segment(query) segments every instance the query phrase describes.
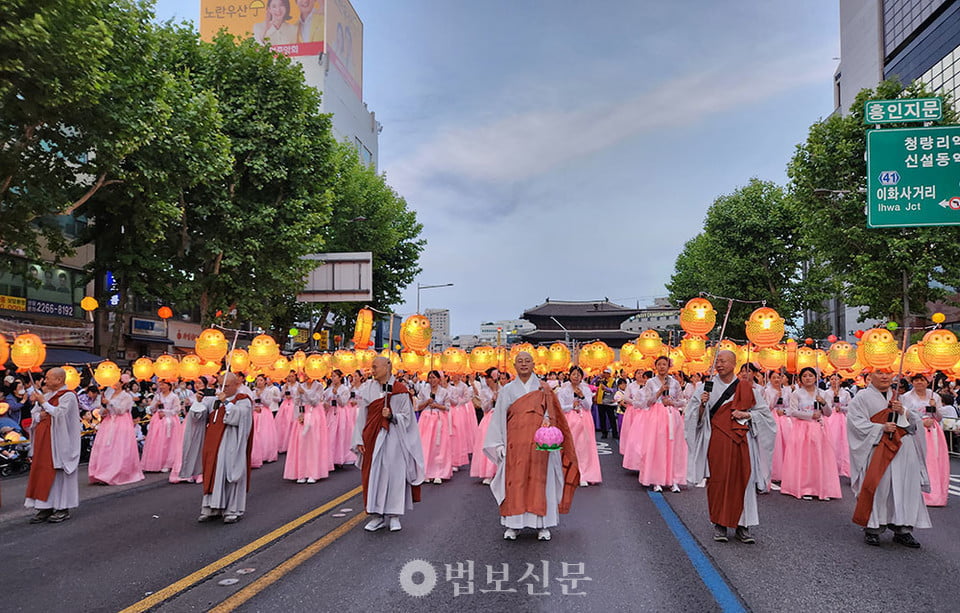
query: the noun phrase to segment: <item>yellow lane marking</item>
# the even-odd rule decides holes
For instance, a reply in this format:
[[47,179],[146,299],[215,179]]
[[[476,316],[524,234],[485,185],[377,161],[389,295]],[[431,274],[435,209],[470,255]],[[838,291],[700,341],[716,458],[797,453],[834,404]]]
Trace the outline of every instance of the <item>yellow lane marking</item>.
[[226,555],[214,562],[124,609],[119,613],[142,613],[205,579],[213,574],[283,536],[331,509],[338,506],[362,492],[362,487],[359,486],[276,529],[241,548]]
[[285,561],[217,606],[209,610],[208,613],[226,613],[231,612],[270,586],[355,527],[366,518],[366,513],[362,511],[353,517]]

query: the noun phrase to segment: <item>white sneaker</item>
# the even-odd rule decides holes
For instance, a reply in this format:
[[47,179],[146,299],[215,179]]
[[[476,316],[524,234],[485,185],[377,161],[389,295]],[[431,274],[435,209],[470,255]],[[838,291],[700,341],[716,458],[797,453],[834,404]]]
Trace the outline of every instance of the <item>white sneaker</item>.
[[589,485],[587,481],[581,481],[580,483],[580,487],[586,487]]
[[658,485],[656,485],[653,487],[653,491],[656,492],[662,492],[662,486]]
[[503,538],[506,540],[516,540],[517,536],[516,530],[509,528],[505,530]]
[[457,472],[459,471],[459,467],[454,466],[453,468],[452,466],[452,470],[453,472]]
[[706,487],[707,482],[706,478],[703,478],[695,487],[702,488]]
[[442,484],[442,480],[439,478],[435,478],[433,481],[434,484]]
[[551,532],[547,529],[541,529],[538,533],[538,540],[547,541],[551,540]]
[[671,492],[675,493],[679,493],[681,490],[678,484],[674,484],[671,488]]
[[401,525],[399,519],[399,517],[395,516],[391,516],[389,519],[389,531],[401,531]]
[[383,516],[374,516],[374,518],[369,522],[365,525],[365,530],[373,532],[383,528],[385,524]]
[[317,480],[312,478],[308,478],[306,481],[306,483],[311,484],[313,484],[317,482]]
[[488,485],[491,483],[492,479],[488,478],[486,478],[482,480],[482,482],[484,485]]
[[779,484],[775,483],[771,483],[770,488],[773,491],[781,491],[781,487]]
[[296,481],[296,483],[301,484],[307,483],[305,478],[301,478]]

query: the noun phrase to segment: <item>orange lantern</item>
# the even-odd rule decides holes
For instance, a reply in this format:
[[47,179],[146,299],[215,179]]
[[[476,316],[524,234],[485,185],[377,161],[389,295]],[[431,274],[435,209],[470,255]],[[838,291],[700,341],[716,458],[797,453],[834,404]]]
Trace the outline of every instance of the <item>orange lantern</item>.
[[757,361],[764,370],[778,370],[784,366],[786,362],[786,351],[781,345],[774,345],[776,346],[760,348],[757,353]]
[[355,349],[365,349],[371,345],[370,339],[373,323],[373,311],[367,308],[363,308],[358,312],[353,339]]
[[371,369],[373,360],[377,355],[376,351],[369,349],[362,349],[354,352],[357,357],[357,367],[362,370],[366,371]]
[[304,351],[298,349],[293,355],[290,361],[291,369],[301,373],[306,359],[306,355]]
[[357,366],[357,361],[356,356],[352,351],[344,350],[336,350],[333,355],[333,367],[344,373],[349,373],[354,371]]
[[209,377],[215,375],[220,371],[221,367],[221,363],[218,361],[206,361],[201,365],[200,370],[200,375]]
[[157,314],[160,319],[167,319],[173,316],[173,310],[168,306],[162,306],[158,309]]
[[817,357],[815,352],[811,347],[805,346],[798,346],[796,353],[796,369],[799,371],[806,367],[817,369]]
[[140,357],[133,364],[133,374],[136,379],[141,380],[146,380],[152,378],[154,371],[153,361],[147,357]]
[[399,354],[394,351],[384,350],[379,353],[379,357],[385,357],[389,359],[391,363],[394,370],[395,371],[400,368],[402,363],[402,359]]
[[38,372],[46,357],[46,352],[45,347],[40,337],[35,334],[29,333],[25,333],[17,336],[14,340],[12,349],[10,351],[10,358],[21,372],[31,371]]
[[655,356],[659,354],[663,344],[659,333],[651,329],[649,329],[642,332],[634,343],[638,351],[645,356]]
[[95,311],[99,306],[98,302],[95,298],[87,296],[82,299],[80,303],[81,309],[87,312]]
[[706,372],[710,368],[712,361],[705,355],[697,360],[688,360],[683,363],[683,372],[690,374],[701,374]]
[[592,343],[589,343],[582,348],[579,357],[581,364],[596,371],[601,371],[609,366],[614,360],[614,351],[602,341],[597,341]]
[[[891,331],[885,328],[874,328],[864,333],[859,348],[861,350],[864,366],[876,369],[893,370],[897,357],[898,351],[897,343]],[[924,354],[921,349],[921,360]]]
[[[570,351],[565,344],[557,342],[550,345],[547,360],[548,366],[551,371],[561,372],[568,370],[570,366],[571,356]],[[637,353],[635,350],[633,353]]]
[[401,326],[400,331],[400,339],[404,347],[409,351],[415,351],[422,354],[428,350],[432,335],[432,327],[428,318],[420,314],[416,314],[408,317]]
[[249,356],[250,363],[254,366],[262,368],[269,368],[280,356],[280,350],[274,339],[270,335],[262,334],[257,336],[252,340],[247,352]]
[[856,350],[853,345],[845,341],[837,341],[831,345],[827,353],[828,360],[839,370],[851,368],[856,363],[857,357]]
[[530,343],[525,342],[523,343],[516,344],[510,347],[510,358],[511,364],[515,359],[519,353],[524,352],[529,353],[533,357],[535,353],[535,347]]
[[712,330],[716,322],[716,312],[709,300],[700,297],[689,300],[680,312],[680,324],[684,331],[690,334],[705,336]]
[[675,348],[672,348],[668,356],[670,360],[670,366],[668,372],[673,373],[680,372],[683,368],[686,361],[685,355],[681,349],[679,347]]
[[795,374],[798,372],[797,365],[797,355],[798,345],[794,339],[788,339],[784,345],[786,353],[786,368],[787,372]]
[[748,339],[761,348],[777,345],[782,339],[785,331],[784,326],[784,320],[774,309],[767,307],[760,307],[752,312],[746,323],[746,332]]
[[227,340],[221,331],[213,328],[209,328],[202,331],[198,336],[195,342],[195,353],[204,361],[210,361],[219,362],[226,354],[228,350],[228,344]]
[[99,363],[96,368],[93,376],[98,385],[105,387],[111,387],[119,381],[121,376],[121,372],[117,364],[111,361],[105,361]]
[[733,341],[729,339],[723,339],[717,343],[716,347],[717,351],[730,351],[735,354],[738,352],[739,346]]
[[952,368],[960,359],[960,345],[955,334],[949,330],[938,328],[926,333],[919,344],[919,358],[930,368],[936,370],[946,370]]
[[10,347],[4,335],[0,334],[0,365],[5,365],[10,355]]
[[185,380],[194,380],[200,376],[203,361],[198,355],[190,354],[181,358],[179,376]]
[[693,334],[686,334],[679,345],[686,360],[696,360],[702,358],[706,353],[706,337]]
[[274,382],[278,383],[284,381],[291,371],[291,367],[289,362],[286,357],[280,356],[275,359],[271,365],[265,369],[266,375]]
[[79,386],[81,379],[79,372],[72,366],[68,365],[61,366],[65,373],[65,386],[70,390],[74,390]]
[[479,346],[472,349],[469,359],[470,369],[476,372],[483,372],[492,367],[497,366],[497,355],[495,349],[489,346]]
[[239,348],[234,348],[226,358],[230,365],[230,370],[233,372],[245,372],[249,369],[250,363],[249,355],[246,350]]
[[179,363],[176,358],[167,354],[158,357],[154,363],[154,373],[160,381],[175,382],[179,374]]
[[443,370],[447,373],[465,373],[467,370],[468,361],[466,353],[462,349],[451,347],[445,350],[442,354],[441,362]]
[[317,354],[313,354],[306,357],[304,364],[303,370],[306,376],[312,379],[318,380],[326,377],[329,373],[329,369],[325,363],[322,356]]
[[424,357],[415,352],[409,351],[401,352],[401,362],[403,370],[413,373],[420,372],[423,368],[425,362]]
[[635,344],[632,342],[626,342],[621,346],[620,351],[620,361],[628,364],[630,356],[638,351]]
[[903,357],[903,372],[909,375],[920,373],[928,374],[931,370],[921,359],[919,353],[920,349],[920,345],[916,343],[908,347]]
[[644,356],[640,351],[635,351],[630,355],[630,359],[628,360],[627,365],[631,370],[642,370],[644,371],[653,369],[655,357],[651,355]]

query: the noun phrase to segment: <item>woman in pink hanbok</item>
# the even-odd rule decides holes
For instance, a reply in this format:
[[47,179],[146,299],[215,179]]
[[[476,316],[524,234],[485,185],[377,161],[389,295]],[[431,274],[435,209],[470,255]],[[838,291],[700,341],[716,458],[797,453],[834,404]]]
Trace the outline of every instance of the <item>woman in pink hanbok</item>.
[[271,403],[276,399],[272,397],[270,390],[277,390],[276,386],[268,383],[266,377],[262,374],[257,376],[253,393],[254,404],[253,423],[253,440],[250,459],[251,468],[259,468],[265,463],[277,461],[278,457],[278,437],[274,418],[271,408]]
[[140,467],[140,460],[134,423],[130,414],[134,403],[132,395],[123,389],[123,383],[119,381],[112,387],[105,390],[101,395],[101,420],[89,459],[88,472],[90,483],[103,483],[109,485],[122,485],[136,482],[145,479]]
[[627,384],[626,393],[626,405],[624,411],[623,420],[620,429],[620,434],[618,450],[621,455],[625,455],[625,451],[628,447],[633,433],[632,427],[641,410],[639,406],[641,398],[641,394],[646,381],[646,376],[644,372],[639,369],[634,372],[634,379]]
[[786,442],[789,438],[791,421],[786,415],[792,395],[792,389],[785,384],[785,375],[777,371],[772,371],[769,376],[767,385],[764,389],[765,398],[777,425],[771,472],[771,481],[777,484],[771,484],[771,489],[776,490],[780,489],[779,483],[782,478],[782,472],[783,460],[786,447]]
[[293,480],[300,484],[313,483],[328,476],[333,468],[329,451],[329,438],[322,400],[323,386],[319,381],[310,380],[305,383],[298,384],[297,397],[300,403],[291,430],[283,474],[284,479]]
[[490,367],[484,374],[483,382],[478,386],[477,393],[483,416],[479,424],[479,429],[471,463],[470,476],[483,479],[483,484],[489,484],[495,475],[497,467],[482,451],[483,443],[493,415],[493,409],[500,389],[499,380],[499,370],[495,367]]
[[460,373],[452,373],[447,388],[447,405],[450,410],[449,414],[452,430],[451,453],[454,473],[462,466],[470,463],[469,455],[473,450],[476,440],[477,423],[472,403],[473,393],[471,388],[462,379]]
[[782,470],[781,493],[808,500],[814,497],[824,500],[842,497],[836,455],[823,421],[824,417],[832,413],[831,407],[826,402],[825,392],[817,387],[817,371],[807,366],[800,371],[800,386],[792,395],[787,415],[791,422],[791,433],[786,442]]
[[557,392],[557,398],[568,424],[576,452],[580,475],[580,486],[584,487],[590,484],[602,483],[601,471],[594,427],[591,410],[592,396],[590,389],[583,381],[583,372],[579,366],[572,366],[569,372],[569,380],[560,386]]
[[922,493],[926,506],[946,506],[949,492],[950,474],[950,462],[946,439],[941,423],[943,417],[941,397],[929,390],[929,382],[923,374],[915,374],[911,379],[914,388],[900,398],[904,408],[918,412],[922,418],[925,432],[926,452],[926,465],[930,483],[930,493]]
[[681,410],[680,384],[668,374],[671,363],[667,356],[659,356],[655,362],[655,376],[648,380],[643,390],[641,406],[644,411],[632,427],[639,429],[630,446],[639,448],[638,479],[643,486],[652,486],[655,492],[662,491],[663,486],[670,486],[672,492],[680,492],[680,486],[686,479],[687,448],[684,436],[684,428]]
[[831,408],[831,414],[823,420],[837,459],[838,472],[840,476],[850,477],[850,468],[849,445],[847,435],[846,419],[847,407],[852,398],[849,391],[841,387],[841,378],[839,374],[833,374],[830,378],[830,386],[823,393],[826,404]]
[[452,477],[453,467],[451,451],[452,433],[448,396],[452,388],[444,386],[439,372],[434,370],[429,372],[427,379],[428,385],[422,388],[417,400],[416,408],[420,415],[418,426],[423,447],[425,480],[431,480],[436,484]]
[[180,461],[183,441],[183,427],[180,421],[181,400],[173,390],[170,382],[162,381],[158,383],[158,390],[148,408],[151,417],[141,459],[140,465],[142,472],[168,472]]
[[287,376],[285,382],[281,387],[282,398],[275,416],[275,428],[277,433],[278,453],[285,453],[288,447],[296,411],[300,406],[300,400],[299,396],[301,388],[295,372],[291,371]]
[[350,417],[351,409],[349,405],[351,397],[351,391],[344,381],[341,370],[334,370],[331,375],[331,383],[323,393],[323,401],[325,406],[330,454],[334,465],[346,465],[356,462],[356,456],[350,451],[353,423]]

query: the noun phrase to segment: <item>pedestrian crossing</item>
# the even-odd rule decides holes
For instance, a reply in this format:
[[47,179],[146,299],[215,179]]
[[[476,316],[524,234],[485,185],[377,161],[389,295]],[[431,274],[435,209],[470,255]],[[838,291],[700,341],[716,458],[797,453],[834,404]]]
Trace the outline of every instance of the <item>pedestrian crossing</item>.
[[960,475],[950,475],[950,483],[948,489],[950,495],[960,496]]

